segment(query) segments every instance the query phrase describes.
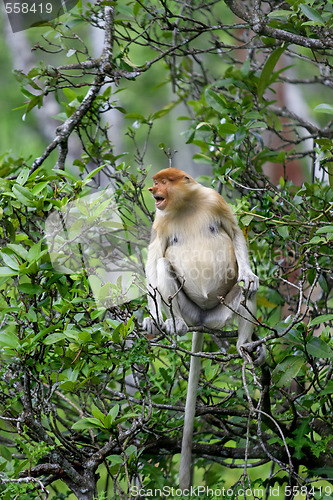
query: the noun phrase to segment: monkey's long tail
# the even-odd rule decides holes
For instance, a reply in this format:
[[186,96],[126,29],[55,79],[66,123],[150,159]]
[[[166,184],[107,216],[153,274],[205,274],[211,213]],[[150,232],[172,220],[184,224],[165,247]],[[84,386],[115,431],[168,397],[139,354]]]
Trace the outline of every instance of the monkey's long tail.
[[[185,413],[183,433],[180,464],[179,479],[179,484],[181,491],[190,488],[191,482],[191,469],[192,445],[194,422],[196,406],[197,392],[198,384],[200,376],[201,364],[201,358],[196,356],[191,356],[190,367],[188,382],[188,386],[185,409]],[[192,353],[196,353],[202,351],[203,339],[204,333],[194,331],[192,341]]]

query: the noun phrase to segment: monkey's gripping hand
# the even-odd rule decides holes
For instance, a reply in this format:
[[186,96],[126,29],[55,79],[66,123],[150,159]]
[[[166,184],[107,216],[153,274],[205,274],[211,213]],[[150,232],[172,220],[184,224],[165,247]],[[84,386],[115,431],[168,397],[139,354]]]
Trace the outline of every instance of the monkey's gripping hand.
[[[241,342],[239,338],[237,344],[237,349],[240,355],[244,358],[244,351],[250,354],[252,358],[253,362],[255,366],[259,366],[263,365],[266,359],[267,355],[267,353],[264,345],[263,344],[255,346],[254,342],[251,341],[245,344],[241,344]],[[258,339],[258,337],[255,338]]]
[[244,294],[247,298],[251,298],[258,291],[259,285],[259,279],[251,270],[251,269],[246,268],[244,269],[239,269],[239,273],[237,282],[238,284],[243,283],[242,287],[244,292]]
[[144,318],[142,326],[144,330],[146,330],[148,334],[155,336],[161,333],[161,329],[169,335],[179,335],[181,336],[187,334],[188,328],[185,322],[182,318],[174,318],[167,319],[165,323],[162,321],[156,322],[152,317]]
[[151,317],[145,317],[143,321],[142,326],[145,331],[149,334],[155,336],[161,333],[161,329],[163,329],[164,323],[163,321],[158,321],[158,322]]

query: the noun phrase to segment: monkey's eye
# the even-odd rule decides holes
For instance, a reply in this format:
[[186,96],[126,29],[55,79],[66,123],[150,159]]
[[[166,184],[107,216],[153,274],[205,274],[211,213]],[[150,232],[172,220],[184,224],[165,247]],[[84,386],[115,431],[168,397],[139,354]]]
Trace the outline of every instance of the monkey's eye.
[[162,184],[166,184],[166,180],[164,178],[161,182]]

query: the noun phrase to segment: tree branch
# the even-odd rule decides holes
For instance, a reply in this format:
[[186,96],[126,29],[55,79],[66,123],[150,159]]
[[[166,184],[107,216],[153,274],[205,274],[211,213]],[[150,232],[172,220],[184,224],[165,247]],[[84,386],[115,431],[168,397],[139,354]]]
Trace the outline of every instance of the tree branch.
[[324,43],[320,40],[299,35],[281,29],[269,27],[265,21],[257,15],[252,16],[248,13],[251,11],[245,8],[246,4],[241,5],[238,0],[225,0],[226,4],[234,14],[249,24],[254,32],[259,35],[263,35],[278,39],[279,40],[298,45],[315,50],[323,50],[332,48],[332,43]]

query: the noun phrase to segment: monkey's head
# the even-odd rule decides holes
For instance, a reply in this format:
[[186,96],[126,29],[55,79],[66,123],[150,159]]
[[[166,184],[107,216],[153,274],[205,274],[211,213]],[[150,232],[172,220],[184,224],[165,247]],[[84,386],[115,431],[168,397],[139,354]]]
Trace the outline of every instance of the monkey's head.
[[147,188],[152,194],[155,199],[155,207],[160,210],[167,211],[176,210],[189,202],[187,201],[191,198],[193,186],[197,184],[195,180],[184,171],[174,168],[168,168],[163,170],[162,170],[153,176],[154,186]]

